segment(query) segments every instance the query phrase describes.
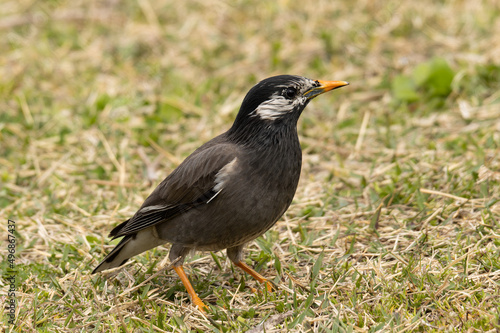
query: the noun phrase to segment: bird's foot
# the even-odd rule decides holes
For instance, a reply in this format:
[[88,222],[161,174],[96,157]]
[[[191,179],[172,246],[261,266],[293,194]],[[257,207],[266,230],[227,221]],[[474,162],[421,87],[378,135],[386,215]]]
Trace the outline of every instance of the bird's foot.
[[186,275],[182,266],[174,266],[173,268],[179,276],[187,291],[191,299],[192,303],[196,305],[200,311],[207,312],[205,311],[209,309],[208,308],[202,301],[196,293],[189,280]]
[[195,304],[200,311],[205,312],[209,309],[208,308],[203,302],[196,294],[195,297],[192,297],[192,303]]
[[[275,285],[271,282],[267,280],[262,282],[265,284],[265,285],[268,292],[272,292],[276,290],[277,289]],[[249,287],[252,292],[255,293],[262,293],[262,291],[252,287]]]
[[[262,283],[265,283],[267,291],[270,292],[277,289],[273,283],[265,278],[243,262],[239,261],[240,262],[235,262],[235,265],[243,270],[249,274],[257,280]],[[254,288],[251,288],[253,292],[256,292]]]
[[274,291],[276,290],[276,286],[271,282],[268,280],[267,280],[263,283],[265,283],[267,291],[270,292]]

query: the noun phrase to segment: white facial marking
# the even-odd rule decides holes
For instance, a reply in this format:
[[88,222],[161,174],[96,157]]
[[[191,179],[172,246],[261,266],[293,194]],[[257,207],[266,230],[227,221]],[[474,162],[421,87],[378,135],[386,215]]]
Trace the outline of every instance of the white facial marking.
[[261,103],[252,113],[252,115],[257,116],[264,120],[275,120],[291,112],[300,105],[305,103],[308,99],[303,96],[303,93],[310,89],[314,85],[314,81],[306,78],[298,78],[289,84],[275,86],[278,88],[282,88],[285,90],[290,87],[295,87],[297,90],[297,96],[291,99],[284,97],[282,92],[277,92],[271,95],[270,99]]
[[227,164],[222,168],[219,171],[216,175],[215,181],[215,185],[213,189],[213,190],[217,192],[217,194],[222,190],[225,183],[229,178],[231,174],[235,169],[236,164],[237,162],[237,158],[235,157],[232,161]]
[[255,109],[254,113],[262,119],[269,120],[274,120],[288,113],[293,111],[296,106],[305,102],[305,98],[299,96],[293,99],[288,99],[282,96],[275,93],[271,97],[271,99],[266,101],[262,103]]

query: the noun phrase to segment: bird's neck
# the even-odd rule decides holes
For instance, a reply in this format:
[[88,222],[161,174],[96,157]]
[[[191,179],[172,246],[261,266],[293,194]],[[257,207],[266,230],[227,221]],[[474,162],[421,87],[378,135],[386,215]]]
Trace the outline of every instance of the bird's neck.
[[244,123],[236,123],[226,132],[227,138],[231,141],[236,143],[258,151],[264,151],[272,154],[280,152],[295,151],[300,150],[300,145],[297,133],[297,121],[278,121],[273,123],[267,122],[250,120]]

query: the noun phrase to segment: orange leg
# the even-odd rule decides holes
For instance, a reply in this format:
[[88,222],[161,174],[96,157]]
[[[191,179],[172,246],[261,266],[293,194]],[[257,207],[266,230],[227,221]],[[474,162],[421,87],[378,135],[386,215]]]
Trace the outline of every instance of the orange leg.
[[272,284],[265,278],[250,267],[243,262],[239,261],[240,262],[234,262],[235,265],[243,270],[249,274],[257,280],[262,283],[265,283],[267,289],[270,293],[273,289]]
[[202,311],[206,311],[207,307],[201,300],[196,293],[189,280],[182,266],[173,266],[174,269],[180,278],[188,293],[191,298],[192,303],[193,303]]

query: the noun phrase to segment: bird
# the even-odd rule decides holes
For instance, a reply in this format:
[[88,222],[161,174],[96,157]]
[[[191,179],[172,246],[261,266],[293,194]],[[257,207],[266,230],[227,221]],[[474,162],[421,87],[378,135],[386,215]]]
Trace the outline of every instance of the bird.
[[297,131],[297,122],[304,109],[312,99],[326,92],[348,85],[346,81],[332,81],[314,80],[295,75],[279,75],[264,79],[252,87],[245,96],[232,126],[226,131],[200,146],[171,172],[152,192],[133,216],[111,230],[109,237],[122,239],[106,257],[97,265],[92,274],[123,265],[130,258],[158,246],[170,243],[169,259],[191,298],[191,302],[204,312],[208,308],[194,290],[183,268],[185,257],[192,251],[217,251],[226,249],[228,258],[238,267],[272,290],[271,283],[243,261],[243,250],[246,244],[260,236],[272,227],[288,209],[296,192],[301,172],[302,154]]

